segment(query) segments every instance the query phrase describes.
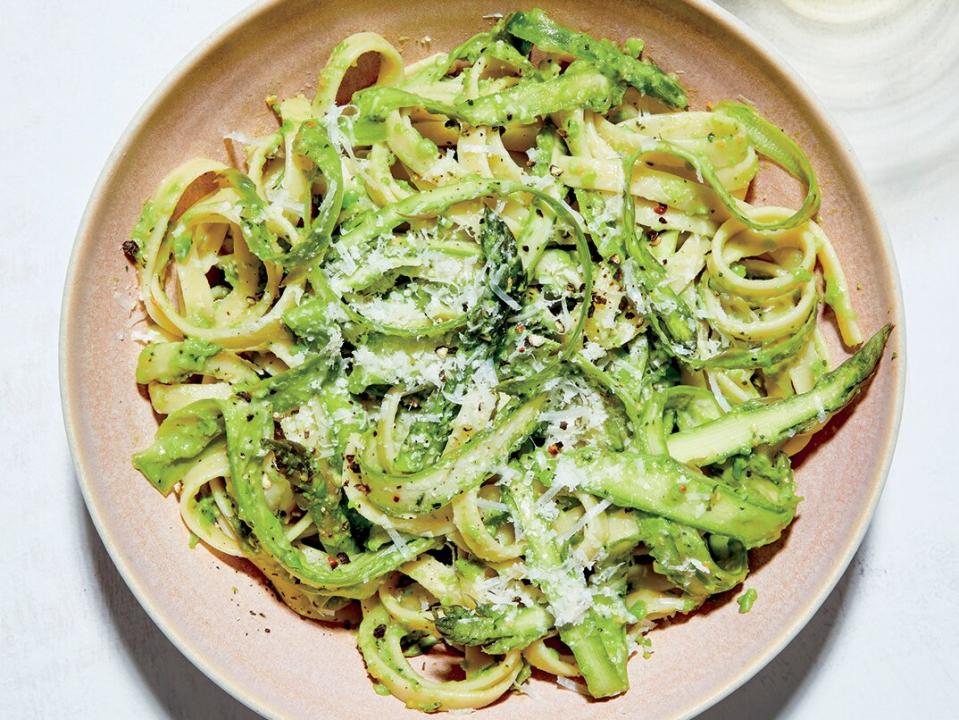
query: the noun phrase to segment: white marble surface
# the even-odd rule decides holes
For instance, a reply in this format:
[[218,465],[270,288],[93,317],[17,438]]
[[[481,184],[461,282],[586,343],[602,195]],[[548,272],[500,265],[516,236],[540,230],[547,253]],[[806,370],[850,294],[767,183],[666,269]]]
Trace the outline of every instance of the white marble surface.
[[[246,2],[239,0],[129,2],[125,0],[13,2],[0,0],[0,209],[0,322],[7,347],[0,357],[0,452],[5,470],[0,533],[0,714],[5,718],[249,718],[254,717],[192,667],[148,619],[117,575],[88,519],[74,477],[61,423],[57,377],[57,330],[62,282],[73,238],[84,204],[110,149],[137,108],[177,60]],[[954,212],[959,201],[959,125],[956,121],[959,62],[959,4],[950,0],[722,0],[722,4],[771,40],[817,92],[858,153],[895,243],[904,288],[909,326],[909,386],[898,452],[878,514],[850,569],[808,628],[769,666],[743,688],[704,716],[709,719],[843,717],[954,717],[959,695],[959,628],[953,607],[959,584],[959,541],[954,449],[959,390],[950,359],[959,350],[952,301],[959,250]]]

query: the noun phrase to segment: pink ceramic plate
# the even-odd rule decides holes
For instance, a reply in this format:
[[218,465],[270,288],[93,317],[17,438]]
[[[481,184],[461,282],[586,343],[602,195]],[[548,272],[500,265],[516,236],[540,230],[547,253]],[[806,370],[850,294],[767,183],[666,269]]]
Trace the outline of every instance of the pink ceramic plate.
[[[417,2],[275,0],[258,5],[235,19],[179,66],[141,111],[115,149],[94,193],[80,228],[65,289],[61,341],[62,398],[68,433],[86,503],[107,549],[135,595],[171,640],[204,672],[247,705],[268,716],[304,718],[413,717],[396,699],[374,694],[351,632],[301,620],[273,597],[247,566],[189,546],[173,498],[164,499],[130,467],[130,454],[150,443],[157,422],[133,380],[138,346],[133,340],[135,277],[120,251],[143,203],[169,168],[197,155],[228,160],[222,137],[228,131],[264,132],[274,123],[262,100],[269,94],[311,93],[317,73],[333,45],[349,33],[373,29],[400,45],[408,60],[451,47],[488,25],[481,16],[510,8],[499,2]],[[708,707],[746,681],[783,648],[816,611],[849,563],[873,514],[893,452],[904,390],[903,315],[892,251],[845,144],[794,75],[734,18],[701,0],[573,3],[549,0],[539,4],[563,23],[618,41],[637,34],[648,41],[648,54],[666,69],[680,73],[695,108],[720,99],[744,97],[801,142],[820,177],[824,195],[820,220],[840,253],[866,333],[889,321],[896,323],[889,350],[867,392],[853,410],[834,420],[799,465],[800,516],[783,541],[756,554],[750,584],[760,594],[752,613],[741,617],[732,601],[652,633],[655,655],[631,662],[632,691],[602,704],[538,681],[536,696],[514,696],[478,713],[483,719],[544,717],[641,718],[688,717]],[[768,172],[756,192],[770,201],[796,203],[796,190]],[[830,341],[841,351],[830,326]]]

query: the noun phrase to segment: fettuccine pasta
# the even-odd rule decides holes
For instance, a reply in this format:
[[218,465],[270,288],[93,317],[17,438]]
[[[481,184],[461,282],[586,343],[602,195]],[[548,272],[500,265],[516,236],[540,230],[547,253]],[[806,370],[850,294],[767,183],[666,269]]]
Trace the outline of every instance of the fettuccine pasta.
[[[860,390],[881,357],[889,327],[833,371],[819,327],[820,312],[828,306],[848,347],[864,342],[837,253],[815,219],[821,193],[803,150],[753,108],[736,102],[691,112],[680,83],[645,58],[638,38],[619,45],[562,27],[536,10],[511,14],[454,49],[409,65],[386,38],[365,31],[342,40],[320,73],[315,97],[269,98],[279,126],[264,137],[234,139],[239,166],[194,158],[171,172],[149,200],[124,250],[136,267],[150,335],[136,370],[161,421],[154,444],[134,457],[134,464],[162,494],[176,493],[183,521],[196,539],[219,552],[247,559],[263,571],[290,609],[313,620],[336,621],[359,604],[358,646],[376,686],[424,712],[481,707],[526,684],[533,667],[598,698],[628,689],[627,660],[637,650],[647,653],[652,625],[739,586],[748,575],[748,550],[774,542],[794,518],[798,502],[789,458]],[[798,209],[758,206],[747,200],[762,157],[801,181],[806,196]],[[411,656],[432,656],[439,648],[460,658],[458,679],[431,677]],[[343,99],[344,80],[360,58],[373,54],[380,64],[371,85]]]

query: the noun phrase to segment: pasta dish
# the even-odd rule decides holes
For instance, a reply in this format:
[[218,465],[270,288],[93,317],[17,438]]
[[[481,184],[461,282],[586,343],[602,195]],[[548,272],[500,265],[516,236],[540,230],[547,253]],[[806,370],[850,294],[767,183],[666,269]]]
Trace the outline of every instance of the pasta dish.
[[[619,44],[569,29],[536,10],[509,14],[458,47],[407,65],[391,42],[372,32],[351,35],[334,48],[312,97],[267,98],[278,126],[263,137],[231,136],[237,162],[191,159],[170,173],[146,203],[124,251],[136,267],[150,334],[135,371],[161,421],[153,445],[134,455],[133,464],[164,496],[174,493],[193,541],[254,563],[293,612],[324,622],[358,619],[358,645],[375,688],[425,712],[481,707],[524,685],[535,668],[596,699],[627,691],[629,657],[650,652],[649,629],[666,618],[695,611],[708,597],[740,588],[749,570],[748,551],[776,541],[795,516],[800,499],[789,459],[861,391],[883,354],[889,325],[864,342],[837,253],[817,222],[821,190],[803,149],[749,104],[729,101],[692,112],[681,83],[648,60],[638,37]],[[797,179],[806,193],[798,209],[758,205],[749,193],[762,158]],[[830,359],[819,321],[824,308],[853,355],[837,366]],[[373,84],[349,93],[351,69],[378,60]],[[432,675],[415,656],[454,658],[458,675]],[[744,613],[756,598],[746,589],[738,599]]]

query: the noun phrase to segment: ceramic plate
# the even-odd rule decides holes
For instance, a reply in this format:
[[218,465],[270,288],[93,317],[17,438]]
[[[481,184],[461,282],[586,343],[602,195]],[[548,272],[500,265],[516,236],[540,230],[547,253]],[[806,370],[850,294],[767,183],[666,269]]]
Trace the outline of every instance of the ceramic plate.
[[[157,421],[134,381],[136,342],[135,275],[120,250],[145,200],[168,170],[194,155],[229,161],[223,137],[227,132],[263,133],[275,125],[263,101],[267,95],[312,94],[314,80],[334,44],[350,33],[374,29],[398,45],[408,60],[451,47],[490,23],[481,16],[510,9],[507,4],[464,0],[453,5],[437,0],[397,4],[367,0],[278,0],[258,5],[235,19],[182,63],[145,106],[117,146],[92,196],[78,235],[65,290],[61,342],[62,397],[68,433],[87,506],[107,548],[135,595],[164,632],[201,670],[243,702],[267,716],[296,718],[415,717],[394,698],[375,695],[351,632],[303,620],[277,601],[246,564],[216,556],[202,547],[191,550],[173,498],[164,499],[130,467],[130,454],[151,442]],[[875,507],[891,459],[901,407],[904,370],[902,310],[892,251],[846,146],[797,79],[735,19],[715,7],[694,0],[560,2],[544,0],[539,4],[562,23],[619,41],[636,34],[646,39],[649,57],[680,76],[696,109],[722,99],[745,98],[798,140],[809,155],[823,185],[822,224],[834,242],[850,280],[863,328],[869,334],[889,320],[898,326],[871,387],[853,409],[834,420],[797,466],[799,490],[804,497],[797,521],[781,541],[754,554],[749,582],[760,596],[751,613],[742,617],[731,600],[652,633],[655,655],[630,662],[632,690],[621,698],[599,703],[537,680],[533,696],[514,695],[477,714],[482,720],[554,717],[601,718],[668,718],[692,716],[722,698],[757,672],[803,627],[834,586],[856,550]],[[765,171],[755,191],[760,201],[797,203],[800,189]],[[842,352],[830,325],[828,335],[839,356]]]

